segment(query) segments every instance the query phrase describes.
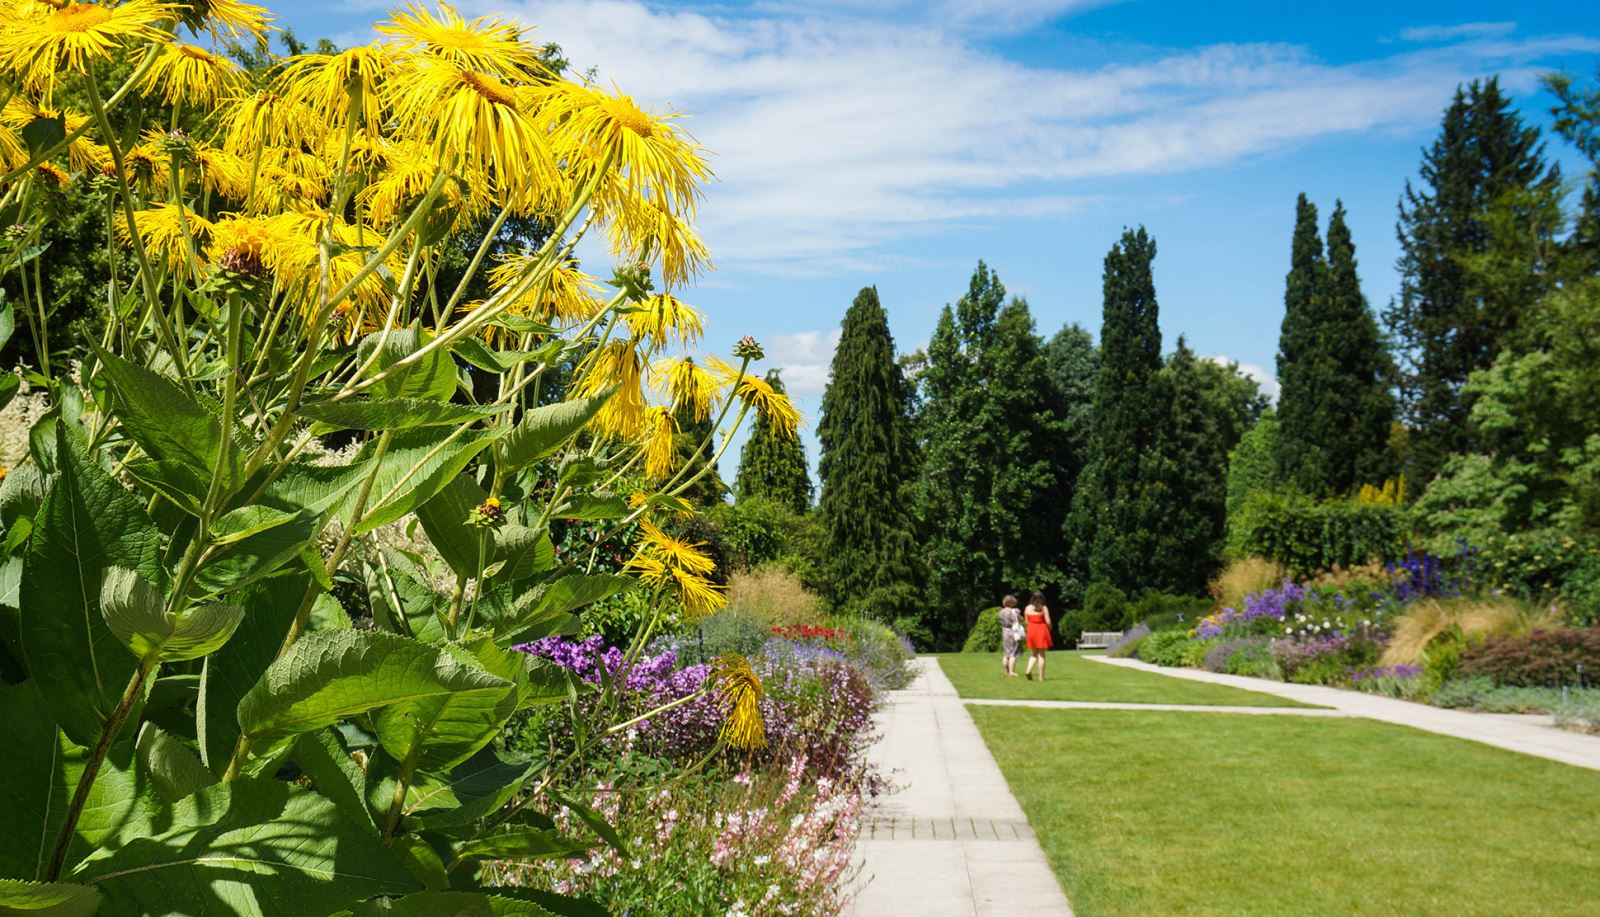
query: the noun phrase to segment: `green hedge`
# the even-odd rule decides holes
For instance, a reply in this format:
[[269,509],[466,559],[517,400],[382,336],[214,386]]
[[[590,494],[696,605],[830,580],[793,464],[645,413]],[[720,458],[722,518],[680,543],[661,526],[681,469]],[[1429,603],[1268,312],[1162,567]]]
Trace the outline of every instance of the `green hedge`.
[[999,652],[1002,647],[1000,625],[998,619],[999,606],[981,611],[978,619],[962,648],[963,653],[986,653]]
[[1408,528],[1403,509],[1345,499],[1316,500],[1293,493],[1256,492],[1246,499],[1235,522],[1239,546],[1246,555],[1258,555],[1281,564],[1298,576],[1339,566],[1351,566],[1398,556],[1404,550]]

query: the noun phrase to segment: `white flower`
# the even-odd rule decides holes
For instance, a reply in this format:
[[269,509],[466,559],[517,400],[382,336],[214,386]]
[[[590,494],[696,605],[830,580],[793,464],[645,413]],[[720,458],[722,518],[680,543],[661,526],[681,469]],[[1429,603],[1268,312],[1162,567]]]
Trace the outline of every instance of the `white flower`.
[[1295,632],[1292,627],[1285,627],[1284,633],[1291,635]]

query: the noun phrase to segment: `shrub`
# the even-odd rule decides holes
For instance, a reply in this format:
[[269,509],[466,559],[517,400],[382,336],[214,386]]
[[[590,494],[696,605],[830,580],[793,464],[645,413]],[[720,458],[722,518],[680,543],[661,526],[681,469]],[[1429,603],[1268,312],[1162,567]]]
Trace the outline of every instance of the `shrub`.
[[1365,666],[1352,669],[1347,677],[1350,687],[1364,692],[1410,700],[1424,699],[1429,693],[1430,680],[1426,676],[1424,667],[1416,665],[1394,666]]
[[1061,631],[1064,637],[1075,636],[1085,630],[1101,631],[1122,628],[1135,622],[1125,620],[1129,617],[1128,596],[1120,589],[1109,582],[1097,582],[1089,585],[1084,593],[1081,615],[1073,630],[1069,631],[1064,617]]
[[1426,599],[1413,604],[1395,620],[1382,660],[1385,665],[1410,665],[1426,663],[1431,655],[1438,657],[1451,654],[1448,645],[1477,643],[1494,636],[1526,633],[1548,616],[1530,610],[1524,603],[1504,597],[1483,598]]
[[1247,496],[1234,523],[1239,547],[1246,554],[1260,556],[1285,566],[1297,576],[1327,569],[1355,566],[1398,555],[1403,550],[1407,531],[1403,508],[1343,499],[1316,500],[1296,493],[1258,491]]
[[1176,666],[1181,664],[1184,649],[1192,640],[1186,632],[1173,630],[1153,632],[1138,645],[1138,658],[1149,663],[1164,666]]
[[1376,642],[1365,637],[1336,634],[1297,639],[1275,641],[1272,645],[1272,652],[1287,681],[1305,684],[1341,684],[1347,681],[1349,671],[1353,668],[1372,665],[1377,662],[1380,650]]
[[1586,697],[1583,699],[1562,704],[1552,711],[1556,723],[1559,727],[1600,735],[1600,697]]
[[1273,653],[1270,641],[1247,641],[1227,657],[1224,670],[1228,674],[1279,680],[1283,680],[1283,673]]
[[730,607],[743,609],[760,615],[772,626],[815,623],[823,620],[824,610],[822,599],[805,588],[798,576],[780,567],[770,565],[753,570],[736,573],[730,578],[728,585],[728,602]]
[[1215,638],[1191,640],[1183,646],[1179,659],[1180,665],[1191,668],[1199,668],[1203,667],[1207,654],[1221,641]]
[[915,657],[915,652],[909,640],[888,627],[876,622],[860,620],[843,625],[847,636],[844,646],[845,657],[864,670],[875,688],[891,690],[903,688],[913,679],[913,673],[910,664]]
[[1486,677],[1501,685],[1548,686],[1579,683],[1580,669],[1585,684],[1600,684],[1600,627],[1535,629],[1528,633],[1499,636],[1464,649],[1456,671],[1463,677]]
[[962,648],[963,653],[986,653],[999,652],[1002,647],[1002,631],[998,618],[999,607],[981,611],[978,618]]
[[1141,622],[1127,631],[1107,649],[1106,654],[1111,657],[1118,658],[1127,658],[1135,656],[1141,644],[1152,632],[1151,627]]
[[1209,607],[1207,600],[1189,596],[1147,590],[1129,609],[1124,627],[1141,622],[1154,622],[1158,625],[1181,624],[1194,620],[1204,614]]
[[1247,647],[1257,645],[1268,647],[1269,641],[1259,636],[1218,640],[1210,646],[1203,661],[1203,668],[1209,671],[1221,673],[1226,672],[1228,660],[1237,652]]
[[710,663],[728,652],[752,657],[762,651],[772,636],[772,627],[765,616],[747,609],[731,606],[686,628],[679,636],[659,644],[670,644],[682,664],[689,665]]
[[1257,555],[1231,562],[1210,582],[1209,592],[1217,608],[1227,607],[1240,608],[1248,594],[1263,592],[1280,584],[1288,577],[1288,571],[1281,565]]
[[1446,682],[1432,695],[1431,702],[1437,706],[1455,708],[1470,708],[1481,712],[1496,713],[1527,713],[1546,714],[1555,712],[1565,704],[1578,704],[1600,703],[1600,688],[1570,688],[1515,686],[1498,685],[1492,679],[1480,676],[1454,678]]

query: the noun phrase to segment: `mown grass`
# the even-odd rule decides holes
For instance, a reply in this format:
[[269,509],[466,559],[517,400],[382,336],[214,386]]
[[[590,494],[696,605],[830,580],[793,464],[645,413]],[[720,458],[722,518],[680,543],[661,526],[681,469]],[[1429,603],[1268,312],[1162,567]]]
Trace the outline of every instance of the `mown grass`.
[[1397,726],[1362,720],[1150,711],[1053,710],[969,706],[1078,915],[1215,914],[1238,915],[1348,914],[1553,915],[1596,914],[1600,901],[1600,773]]
[[[1089,661],[1083,653],[1054,651],[1047,656],[1047,681],[1040,683],[1021,678],[1006,678],[1002,673],[998,654],[951,654],[938,657],[941,666],[961,697],[984,698],[1240,706],[1273,706],[1296,707],[1308,705],[1270,695],[1219,685],[1213,685]],[[1019,660],[1018,671],[1024,671],[1025,660]]]

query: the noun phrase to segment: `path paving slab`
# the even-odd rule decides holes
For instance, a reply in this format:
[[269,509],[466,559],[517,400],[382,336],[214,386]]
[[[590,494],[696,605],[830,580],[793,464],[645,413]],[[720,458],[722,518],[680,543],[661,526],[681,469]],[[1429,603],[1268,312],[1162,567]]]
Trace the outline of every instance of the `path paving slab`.
[[892,692],[875,719],[883,737],[867,755],[897,790],[879,799],[868,812],[856,853],[865,885],[853,904],[854,917],[1069,917],[1073,913],[1022,811],[955,689],[932,657],[914,660],[918,674],[908,689]]
[[1231,686],[1274,695],[1359,716],[1472,741],[1585,768],[1600,770],[1600,737],[1556,728],[1543,718],[1510,717],[1466,712],[1325,686],[1299,685],[1193,669],[1161,667],[1131,659],[1088,656],[1094,662],[1148,671],[1172,677]]

